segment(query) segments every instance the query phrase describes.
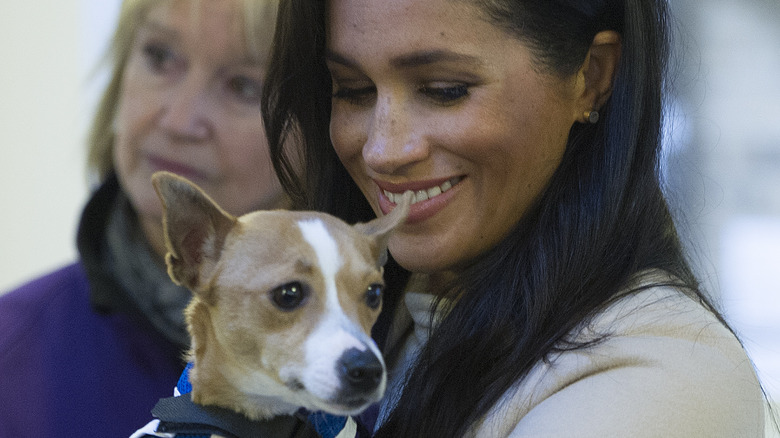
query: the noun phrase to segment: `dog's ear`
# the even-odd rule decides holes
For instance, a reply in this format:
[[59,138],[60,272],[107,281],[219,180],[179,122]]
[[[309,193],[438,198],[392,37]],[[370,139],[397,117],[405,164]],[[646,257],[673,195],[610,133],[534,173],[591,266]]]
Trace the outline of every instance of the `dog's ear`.
[[413,197],[413,193],[407,190],[396,204],[396,207],[386,215],[377,218],[369,222],[356,224],[355,228],[359,231],[367,235],[376,239],[378,250],[378,266],[383,266],[387,261],[387,249],[388,241],[393,230],[405,221],[409,213]]
[[184,178],[169,172],[156,172],[152,177],[152,181],[163,206],[163,226],[166,247],[168,251],[166,258],[169,275],[175,283],[186,287],[197,293],[200,279],[208,276],[215,266],[220,256],[225,238],[236,222],[236,218],[223,210],[204,192],[195,184]]

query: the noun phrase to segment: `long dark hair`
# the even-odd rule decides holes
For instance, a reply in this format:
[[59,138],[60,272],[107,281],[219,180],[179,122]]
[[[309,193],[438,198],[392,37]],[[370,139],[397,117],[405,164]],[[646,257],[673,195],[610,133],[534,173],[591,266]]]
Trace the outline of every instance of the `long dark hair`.
[[[585,348],[569,342],[568,334],[606,305],[642,270],[657,269],[670,273],[676,286],[696,297],[722,320],[702,294],[683,253],[661,186],[659,167],[664,77],[668,49],[665,1],[661,0],[472,0],[488,20],[530,45],[540,67],[550,74],[571,75],[581,66],[597,31],[614,30],[622,35],[622,54],[611,97],[600,110],[601,119],[596,125],[575,124],[562,160],[541,198],[504,240],[481,257],[457,279],[452,291],[459,299],[433,333],[420,355],[398,404],[378,435],[392,437],[461,436],[537,363],[560,348]],[[372,212],[338,160],[329,141],[330,79],[324,62],[326,1],[292,0],[282,4],[264,104],[265,121],[274,162],[284,184],[302,206],[324,210],[353,221],[369,218]],[[293,137],[304,147],[303,158],[293,158],[283,145]]]

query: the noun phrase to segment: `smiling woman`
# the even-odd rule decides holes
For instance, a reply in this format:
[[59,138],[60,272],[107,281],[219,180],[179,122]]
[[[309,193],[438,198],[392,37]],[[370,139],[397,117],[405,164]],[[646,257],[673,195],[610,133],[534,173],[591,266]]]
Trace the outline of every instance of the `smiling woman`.
[[36,280],[0,297],[0,406],[0,436],[128,436],[148,419],[149,411],[159,398],[169,395],[184,366],[182,354],[190,344],[182,314],[191,292],[172,283],[165,270],[160,203],[150,182],[153,171],[166,170],[182,173],[198,182],[208,194],[235,216],[256,209],[275,209],[289,205],[271,166],[260,113],[260,97],[278,4],[273,0],[124,0],[111,48],[112,75],[95,116],[89,141],[89,169],[101,181],[82,213],[78,234],[79,261]]
[[[613,32],[601,32],[594,42],[590,60],[592,68],[583,71],[582,79],[538,73],[528,46],[487,21],[473,19],[474,7],[465,1],[444,9],[435,3],[380,2],[378,14],[397,17],[403,7],[408,20],[365,21],[366,10],[348,1],[331,2],[327,59],[334,91],[330,124],[331,138],[337,155],[377,213],[385,214],[394,206],[384,192],[400,194],[408,190],[424,193],[411,210],[409,225],[391,238],[391,252],[408,270],[443,273],[460,268],[503,238],[537,199],[561,161],[572,124],[582,119],[584,112],[599,105],[596,99],[606,99],[619,53],[619,36]],[[385,36],[392,32],[400,36],[389,41]],[[427,196],[443,189],[448,189],[436,197]]]
[[[357,222],[389,212],[400,192],[416,192],[409,220],[390,238],[389,247],[397,265],[389,264],[385,306],[375,331],[388,334],[382,345],[391,374],[376,424],[366,423],[379,437],[536,436],[763,436],[763,397],[756,375],[742,346],[701,290],[687,263],[660,185],[659,166],[662,95],[667,51],[666,2],[662,0],[396,0],[290,0],[283,3],[263,104],[273,163],[295,201]],[[302,140],[303,158],[284,148],[287,138]]]

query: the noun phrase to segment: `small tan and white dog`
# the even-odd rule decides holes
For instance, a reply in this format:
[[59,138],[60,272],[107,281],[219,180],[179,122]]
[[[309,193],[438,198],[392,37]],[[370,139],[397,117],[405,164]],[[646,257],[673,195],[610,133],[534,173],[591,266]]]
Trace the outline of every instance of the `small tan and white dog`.
[[382,397],[386,384],[386,371],[382,356],[369,334],[382,306],[383,268],[389,234],[406,219],[412,198],[407,196],[390,214],[367,223],[351,226],[332,216],[320,213],[275,210],[254,212],[238,217],[228,214],[192,182],[168,172],[158,172],[153,177],[153,183],[162,201],[168,272],[173,281],[190,289],[194,296],[185,313],[192,341],[189,357],[193,364],[189,377],[193,387],[191,397],[196,404],[220,406],[241,413],[254,420],[289,414],[301,408],[341,415],[355,415]]

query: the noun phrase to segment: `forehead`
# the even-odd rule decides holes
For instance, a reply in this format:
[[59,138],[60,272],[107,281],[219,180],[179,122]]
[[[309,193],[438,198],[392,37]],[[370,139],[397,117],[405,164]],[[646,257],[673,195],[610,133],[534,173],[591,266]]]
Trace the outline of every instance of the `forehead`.
[[244,29],[244,21],[241,4],[233,0],[201,0],[197,1],[174,0],[166,2],[161,2],[150,9],[141,29],[145,31],[171,40],[186,47],[203,52],[213,59],[219,56],[247,57],[247,47]]
[[390,52],[403,52],[434,47],[448,48],[455,46],[465,51],[482,51],[491,49],[500,49],[502,44],[515,39],[507,33],[485,20],[478,7],[469,1],[439,0],[330,0],[327,18],[328,48],[343,53],[350,53],[361,48],[372,47],[375,51]]
[[[337,219],[321,214],[304,213],[281,210],[277,211],[263,211],[250,213],[239,218],[241,225],[230,237],[230,244],[225,246],[232,253],[239,254],[239,259],[252,261],[246,265],[247,272],[235,272],[230,276],[247,278],[255,275],[258,264],[270,270],[272,266],[281,266],[283,270],[291,269],[296,271],[309,272],[314,268],[321,269],[321,260],[336,261],[341,258],[349,268],[366,269],[376,270],[372,254],[371,240]],[[229,266],[231,270],[238,266]]]
[[[206,34],[216,31],[220,34],[232,33],[240,36],[242,23],[241,5],[236,0],[199,0],[195,1],[179,0],[171,0],[158,3],[152,7],[147,15],[147,21],[163,24],[177,29]],[[209,37],[220,37],[216,34]]]

